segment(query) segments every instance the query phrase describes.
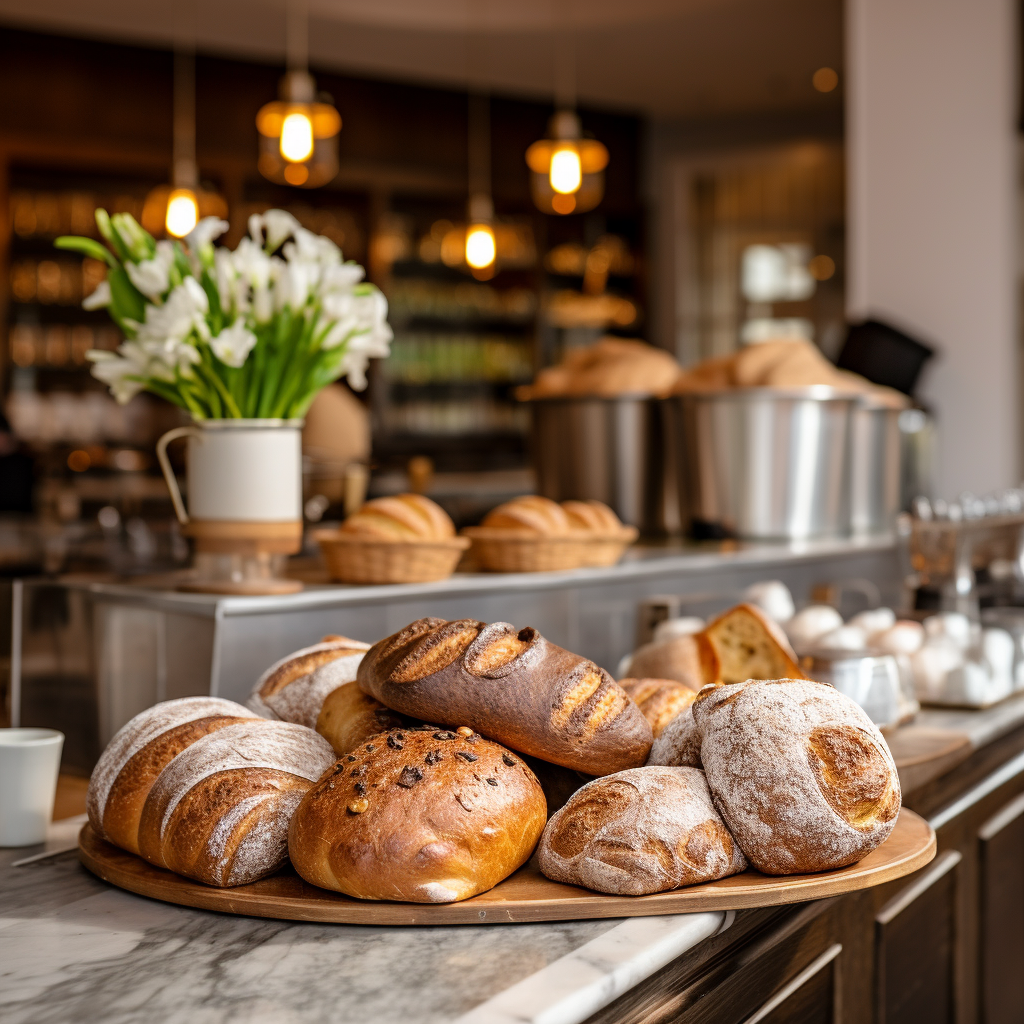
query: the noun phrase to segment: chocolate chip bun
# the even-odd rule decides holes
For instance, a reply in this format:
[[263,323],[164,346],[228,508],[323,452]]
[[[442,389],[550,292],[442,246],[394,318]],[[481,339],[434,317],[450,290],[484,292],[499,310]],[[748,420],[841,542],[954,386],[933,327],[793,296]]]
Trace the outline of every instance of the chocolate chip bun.
[[411,728],[423,723],[392,710],[362,691],[357,682],[351,681],[333,690],[325,699],[316,722],[316,731],[330,742],[336,753],[340,755],[347,753],[377,734],[399,727]]
[[669,722],[655,739],[647,763],[649,765],[702,767],[701,756],[701,737],[693,717],[691,704]]
[[652,740],[651,727],[637,706],[607,672],[582,657],[551,644],[530,626],[520,630],[507,623],[425,618],[372,646],[359,668],[358,681],[361,689],[394,710],[421,720],[449,726],[467,725],[515,750],[597,777],[645,763]]
[[881,734],[857,704],[826,683],[781,678],[704,688],[691,708],[701,739],[701,758],[715,803],[733,836],[752,865],[766,874],[777,875],[824,871],[855,863],[882,843],[894,828],[901,804],[900,786],[893,759]]
[[593,781],[576,792],[549,821],[537,850],[540,870],[553,880],[615,894],[642,895],[721,878],[745,870],[746,862],[714,806],[703,772],[692,768],[648,767],[629,770]]
[[426,903],[460,901],[492,888],[528,860],[545,825],[546,803],[538,780],[520,758],[464,727],[454,731],[429,727],[417,730],[390,730],[342,758],[307,794],[293,816],[289,833],[289,852],[294,868],[307,882],[358,898]]
[[650,724],[655,742],[660,737],[667,725],[689,708],[696,696],[696,692],[684,685],[671,679],[651,678],[627,678],[619,680],[619,684],[638,706]]

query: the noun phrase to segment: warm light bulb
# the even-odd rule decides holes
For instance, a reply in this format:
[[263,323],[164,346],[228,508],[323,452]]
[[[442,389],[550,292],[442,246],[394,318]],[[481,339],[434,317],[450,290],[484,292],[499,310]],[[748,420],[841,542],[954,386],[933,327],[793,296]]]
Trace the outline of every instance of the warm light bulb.
[[175,237],[184,237],[194,229],[198,221],[198,205],[196,197],[193,191],[189,189],[176,189],[169,195],[165,221],[165,226],[168,233]]
[[496,246],[494,233],[491,227],[485,224],[478,224],[471,227],[467,233],[466,240],[466,261],[469,266],[475,269],[483,269],[493,264],[496,257]]
[[285,117],[281,127],[280,146],[280,152],[286,160],[297,163],[307,160],[313,152],[314,142],[312,120],[303,112],[292,112]]
[[582,181],[582,172],[580,158],[575,149],[561,149],[552,154],[549,176],[552,189],[556,192],[564,195],[573,194],[580,189]]

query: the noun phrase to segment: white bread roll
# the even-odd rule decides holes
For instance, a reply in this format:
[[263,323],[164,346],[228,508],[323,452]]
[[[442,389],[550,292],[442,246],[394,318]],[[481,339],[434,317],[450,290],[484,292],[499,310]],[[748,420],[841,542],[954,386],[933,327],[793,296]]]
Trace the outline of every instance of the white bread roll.
[[783,582],[776,580],[768,580],[752,584],[743,591],[743,600],[759,607],[770,618],[777,623],[782,624],[791,619],[795,613],[795,604],[790,590]]
[[819,638],[843,625],[843,618],[836,609],[827,605],[811,605],[799,612],[785,624],[785,630],[791,643],[798,653],[813,646]]
[[693,768],[642,767],[595,780],[578,790],[548,822],[538,848],[538,864],[542,872],[553,880],[615,894],[642,895],[721,878],[744,870],[747,864],[713,805],[703,773]]

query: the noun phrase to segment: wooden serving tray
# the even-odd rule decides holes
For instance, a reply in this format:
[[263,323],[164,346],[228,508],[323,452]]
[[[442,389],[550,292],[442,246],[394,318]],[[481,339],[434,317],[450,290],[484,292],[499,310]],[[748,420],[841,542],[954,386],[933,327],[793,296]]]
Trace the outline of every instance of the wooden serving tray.
[[85,867],[102,879],[131,892],[175,904],[228,913],[289,920],[376,925],[432,925],[483,924],[646,916],[773,906],[829,897],[887,882],[913,872],[931,861],[936,851],[936,836],[925,820],[904,807],[889,840],[858,863],[839,870],[817,874],[771,877],[752,870],[725,879],[647,896],[615,896],[557,883],[542,876],[532,861],[490,891],[459,903],[427,904],[358,900],[305,883],[291,868],[252,884],[222,889],[194,882],[158,867],[102,841],[87,823],[79,836],[79,856]]

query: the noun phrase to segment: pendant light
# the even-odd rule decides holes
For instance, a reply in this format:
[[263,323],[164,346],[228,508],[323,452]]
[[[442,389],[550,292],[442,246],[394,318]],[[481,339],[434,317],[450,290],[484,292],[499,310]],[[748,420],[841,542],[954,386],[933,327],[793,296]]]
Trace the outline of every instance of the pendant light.
[[468,222],[465,239],[465,259],[474,276],[483,281],[492,277],[496,268],[497,246],[493,224],[494,218],[493,202],[490,192],[490,140],[489,97],[471,93],[469,97],[468,124],[468,173],[469,183]]
[[210,216],[227,217],[227,204],[221,196],[204,190],[200,187],[195,154],[195,54],[193,48],[175,50],[174,58],[173,101],[173,136],[171,185],[158,186],[149,193],[144,203],[141,218],[142,226],[153,235],[165,234],[178,238],[185,237],[195,226],[201,217]]
[[260,137],[258,168],[263,176],[276,183],[308,188],[320,187],[333,179],[338,171],[338,137],[342,124],[341,117],[329,98],[318,97],[314,80],[308,71],[308,13],[305,0],[291,0],[288,7],[287,38],[287,71],[280,84],[280,99],[266,104],[257,113],[256,124]]
[[604,171],[609,159],[608,149],[597,140],[584,138],[580,121],[575,111],[575,63],[571,37],[567,35],[556,58],[556,110],[549,123],[548,137],[531,144],[526,153],[526,161],[531,173],[531,192],[535,205],[543,212],[563,215],[585,212],[597,206],[603,197],[604,185]]

